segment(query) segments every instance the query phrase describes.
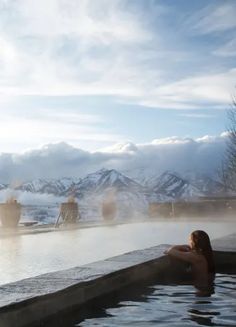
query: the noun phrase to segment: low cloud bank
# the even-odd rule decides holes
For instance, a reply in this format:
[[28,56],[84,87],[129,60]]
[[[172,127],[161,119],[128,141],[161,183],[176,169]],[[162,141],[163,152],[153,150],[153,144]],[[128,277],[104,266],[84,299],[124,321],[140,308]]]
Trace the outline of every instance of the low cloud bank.
[[145,144],[121,143],[108,148],[102,149],[96,152],[88,152],[71,146],[65,143],[51,144],[45,146],[40,149],[33,150],[20,154],[10,154],[2,153],[0,156],[0,183],[9,183],[13,186],[22,182],[40,178],[83,177],[87,174],[103,168],[112,169],[116,169],[122,172],[131,172],[131,175],[141,171],[146,174],[153,173],[160,174],[167,170],[183,173],[191,171],[204,174],[215,175],[223,157],[226,145],[227,133],[224,133],[219,136],[206,136],[197,139],[172,137],[163,139],[157,139]]

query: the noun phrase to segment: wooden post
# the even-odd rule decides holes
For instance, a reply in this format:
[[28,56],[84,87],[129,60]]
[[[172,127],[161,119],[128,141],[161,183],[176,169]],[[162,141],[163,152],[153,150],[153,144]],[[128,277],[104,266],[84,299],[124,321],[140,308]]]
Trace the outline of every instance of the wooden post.
[[172,212],[172,217],[175,217],[175,211],[174,202],[171,202]]

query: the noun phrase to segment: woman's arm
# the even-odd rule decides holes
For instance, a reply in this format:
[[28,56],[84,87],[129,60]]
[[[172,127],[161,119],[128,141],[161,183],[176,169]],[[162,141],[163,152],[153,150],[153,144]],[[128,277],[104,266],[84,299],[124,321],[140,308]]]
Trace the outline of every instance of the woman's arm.
[[187,252],[191,251],[191,249],[189,245],[174,245],[176,246],[172,246],[171,249],[175,249],[183,252]]
[[191,250],[190,246],[186,245],[176,245],[174,246],[173,246],[169,249],[164,251],[165,254],[168,254],[168,252],[170,249],[179,250],[177,251],[187,252],[191,251]]
[[196,256],[193,252],[189,251],[185,251],[181,250],[182,246],[174,246],[172,247],[166,251],[166,254],[170,256],[181,260],[187,262],[192,263],[196,262]]

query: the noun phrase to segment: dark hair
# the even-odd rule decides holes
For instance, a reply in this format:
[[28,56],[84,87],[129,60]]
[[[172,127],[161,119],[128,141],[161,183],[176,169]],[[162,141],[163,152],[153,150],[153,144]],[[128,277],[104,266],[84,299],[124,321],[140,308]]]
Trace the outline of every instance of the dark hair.
[[198,253],[203,255],[207,261],[208,265],[208,273],[215,273],[215,266],[213,257],[213,253],[209,237],[207,233],[201,230],[197,230],[191,233],[191,237],[193,242],[193,249]]

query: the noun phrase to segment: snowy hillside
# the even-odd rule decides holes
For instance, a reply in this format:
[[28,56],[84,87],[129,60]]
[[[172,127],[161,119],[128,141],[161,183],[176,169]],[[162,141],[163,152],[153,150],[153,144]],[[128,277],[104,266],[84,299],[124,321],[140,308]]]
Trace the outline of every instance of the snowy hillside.
[[[187,199],[204,195],[211,195],[224,193],[224,186],[218,181],[214,180],[208,176],[204,175],[198,175],[193,172],[189,172],[182,176],[174,172],[168,171],[164,172],[161,176],[155,174],[155,171],[145,171],[144,168],[138,171],[132,172],[126,171],[127,175],[121,173],[113,169],[102,169],[96,172],[92,173],[81,179],[65,178],[57,179],[38,179],[24,183],[13,189],[32,193],[49,194],[57,196],[68,196],[73,195],[76,197],[81,199],[92,193],[98,195],[110,188],[114,188],[118,192],[134,193],[141,195],[145,194],[165,201],[173,199]],[[0,191],[11,187],[4,184],[0,184]],[[136,176],[131,177],[132,174]]]
[[202,192],[207,195],[211,195],[224,194],[225,192],[225,186],[216,179],[217,180],[215,180],[210,177],[206,175],[200,174],[196,174],[192,172],[190,172],[185,174],[185,178],[194,186],[200,190]]
[[147,209],[148,204],[145,189],[143,186],[122,174],[115,170],[109,170],[103,169],[91,174],[90,174],[80,181],[75,187],[74,193],[83,207],[88,207],[92,204],[93,208],[97,207],[97,213],[101,214],[101,205],[103,201],[107,195],[107,191],[111,189],[115,190],[115,196],[117,204],[118,214],[119,218],[128,217],[132,218],[134,215],[138,215],[140,213],[144,213]]
[[181,200],[193,198],[194,198],[205,195],[200,190],[191,184],[186,180],[182,178],[176,173],[169,172],[167,171],[160,176],[155,179],[154,178],[151,182],[150,188],[151,186],[153,192],[157,194],[166,195],[166,196],[176,200],[181,199]]
[[79,197],[85,195],[85,193],[99,193],[104,191],[109,188],[114,188],[118,191],[142,192],[144,191],[144,187],[138,183],[129,178],[124,175],[113,169],[111,170],[102,169],[94,173],[89,174],[84,178],[80,180],[81,181],[74,186],[75,195]]
[[[117,203],[117,217],[123,219],[141,216],[147,214],[148,204],[152,202],[169,202],[179,200],[194,200],[201,196],[208,195],[222,194],[223,190],[223,185],[209,177],[204,175],[199,176],[193,172],[189,172],[183,177],[176,173],[169,171],[164,172],[161,176],[157,175],[154,171],[136,170],[136,181],[127,170],[128,176],[113,169],[102,169],[92,173],[81,179],[65,178],[57,179],[39,179],[24,183],[13,189],[6,185],[0,183],[0,199],[2,203],[9,197],[14,196],[19,202],[28,207],[28,214],[25,210],[24,217],[31,216],[35,219],[40,219],[49,222],[54,221],[56,213],[58,212],[60,203],[64,201],[71,195],[75,196],[79,204],[81,216],[82,220],[100,220],[102,204],[108,193],[111,188],[115,193],[115,199]],[[48,208],[54,206],[51,210]]]
[[75,185],[75,184],[79,182],[71,178],[62,178],[58,180],[51,179],[49,180],[43,179],[39,179],[28,182],[22,184],[16,188],[14,189],[18,190],[30,192],[35,193],[46,193],[50,194],[59,195],[57,196],[64,195],[67,191],[67,193],[73,189]]
[[[196,192],[197,196],[199,192],[205,195],[213,195],[225,193],[225,188],[223,184],[218,180],[218,176],[209,176],[205,174],[200,174],[193,171],[186,171],[185,173],[181,174],[171,171],[165,171],[161,176],[164,176],[169,174],[175,176],[175,178],[170,178],[170,184],[177,182],[176,178],[178,179],[182,179],[182,181],[178,180],[181,185],[186,183],[194,187],[191,192],[189,188],[189,194]],[[126,175],[143,185],[151,189],[152,189],[161,182],[159,174],[153,169],[146,169],[143,167],[132,171],[128,170],[125,171]],[[165,192],[161,195],[165,196],[163,195],[170,192]],[[172,195],[169,196],[174,196],[175,191]]]

